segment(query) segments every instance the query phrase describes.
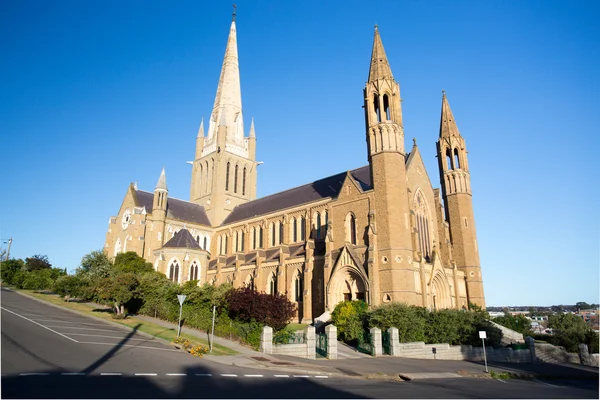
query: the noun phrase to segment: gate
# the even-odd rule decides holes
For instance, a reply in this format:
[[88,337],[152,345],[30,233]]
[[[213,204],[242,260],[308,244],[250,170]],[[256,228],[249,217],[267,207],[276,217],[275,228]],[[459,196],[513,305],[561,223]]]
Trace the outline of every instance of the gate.
[[387,331],[383,331],[385,332],[382,332],[382,347],[383,354],[391,355],[391,346],[390,333]]
[[320,334],[316,334],[316,357],[319,358],[327,358],[328,346],[327,334],[326,333],[322,333]]
[[373,351],[373,348],[371,339],[371,335],[369,331],[364,331],[361,333],[363,334],[358,337],[357,350],[363,353],[367,354],[372,355]]

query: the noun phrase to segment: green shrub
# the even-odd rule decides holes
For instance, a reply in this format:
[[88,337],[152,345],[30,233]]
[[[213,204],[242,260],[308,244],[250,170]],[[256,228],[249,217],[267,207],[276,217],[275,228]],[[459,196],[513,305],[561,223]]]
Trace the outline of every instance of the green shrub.
[[377,327],[386,332],[391,327],[398,328],[400,343],[422,341],[426,341],[427,310],[422,307],[412,306],[402,303],[390,303],[375,308],[367,313],[368,328]]
[[361,337],[366,327],[364,321],[368,306],[364,301],[358,300],[353,301],[345,301],[337,304],[331,315],[333,325],[337,327],[338,338],[345,342],[350,342]]

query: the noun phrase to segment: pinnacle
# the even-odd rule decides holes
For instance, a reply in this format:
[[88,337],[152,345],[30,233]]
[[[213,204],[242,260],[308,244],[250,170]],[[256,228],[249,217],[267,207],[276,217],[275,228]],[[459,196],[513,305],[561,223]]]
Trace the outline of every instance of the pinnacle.
[[445,91],[442,91],[442,105],[440,127],[440,137],[461,136],[453,116]]
[[159,190],[159,189],[168,191],[167,187],[166,180],[165,168],[163,166],[162,171],[156,185],[155,190]]
[[379,79],[393,79],[393,76],[391,70],[382,42],[377,25],[375,25],[374,39],[372,53],[370,68],[369,73],[369,82]]
[[203,119],[202,117],[201,122],[198,132],[197,137],[204,137],[204,124]]

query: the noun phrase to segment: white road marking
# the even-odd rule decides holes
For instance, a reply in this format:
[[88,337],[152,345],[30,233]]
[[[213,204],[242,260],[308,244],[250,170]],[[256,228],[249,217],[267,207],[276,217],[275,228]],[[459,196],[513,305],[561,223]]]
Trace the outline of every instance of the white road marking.
[[330,377],[328,376],[313,376],[316,378],[322,378],[325,379]]
[[501,379],[497,378],[495,379],[501,382],[506,383],[507,383],[507,382]]
[[65,335],[50,328],[34,321],[28,318],[14,312],[3,307],[0,307],[1,309],[6,311],[17,316],[33,323],[50,331],[70,340],[74,342],[79,343],[78,341]]
[[[142,348],[155,350],[166,351],[176,352],[181,353],[181,350],[172,349],[146,346],[130,345],[124,344],[119,345],[122,347],[127,347]],[[78,341],[78,343],[83,344],[93,344],[102,345],[112,346],[116,345],[113,343],[91,342]]]
[[121,373],[102,373],[99,375],[106,376],[119,376],[123,374]]
[[166,373],[167,376],[187,376],[187,374],[183,373]]
[[[124,339],[127,337],[123,336],[119,337],[106,336],[102,335],[86,334],[74,333],[68,332],[64,332],[65,334],[77,336],[83,336],[98,337],[109,338],[120,339]],[[148,341],[152,339],[136,339],[130,338],[126,340],[129,341],[133,341],[131,340],[140,341]]]
[[156,373],[135,373],[136,376],[155,376],[158,374]]
[[61,373],[61,375],[70,376],[83,376],[86,374],[84,373],[76,373],[70,372],[72,373]]
[[237,374],[220,374],[221,376],[226,377],[237,377]]
[[213,375],[211,374],[195,374],[195,376],[210,377]]
[[20,376],[45,376],[49,375],[49,373],[21,373]]
[[244,377],[263,377],[263,375],[255,374],[256,375],[250,374],[245,374]]
[[285,377],[289,377],[289,375],[274,375],[274,377],[282,378]]
[[95,325],[102,326],[106,327],[106,324],[100,323],[88,323],[75,321],[63,320],[59,320],[53,319],[55,320],[43,319],[36,319],[36,321],[49,322],[67,323],[71,323],[81,325]]
[[123,332],[123,330],[111,330],[107,329],[89,328],[76,327],[66,326],[58,326],[48,325],[48,327],[55,328],[75,329],[84,330],[98,331],[115,332]]
[[309,378],[309,376],[307,375],[293,375],[294,377],[299,378]]

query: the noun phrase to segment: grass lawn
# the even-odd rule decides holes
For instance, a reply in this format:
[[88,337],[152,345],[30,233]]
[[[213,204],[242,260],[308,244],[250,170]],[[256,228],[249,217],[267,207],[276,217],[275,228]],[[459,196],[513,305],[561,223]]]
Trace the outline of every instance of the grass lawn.
[[308,324],[292,323],[291,323],[287,325],[286,329],[295,330],[293,331],[303,330],[306,326],[307,328]]
[[[169,328],[132,317],[122,320],[113,319],[110,313],[103,309],[99,309],[92,305],[86,303],[66,302],[57,295],[40,293],[30,290],[21,290],[12,288],[13,290],[25,293],[31,296],[56,305],[109,321],[130,327],[158,338],[171,341],[177,336],[176,328]],[[236,351],[221,345],[214,343],[212,355],[233,355],[238,353]],[[182,333],[180,336],[188,339],[193,346],[198,345],[209,346],[208,340],[187,334]]]

